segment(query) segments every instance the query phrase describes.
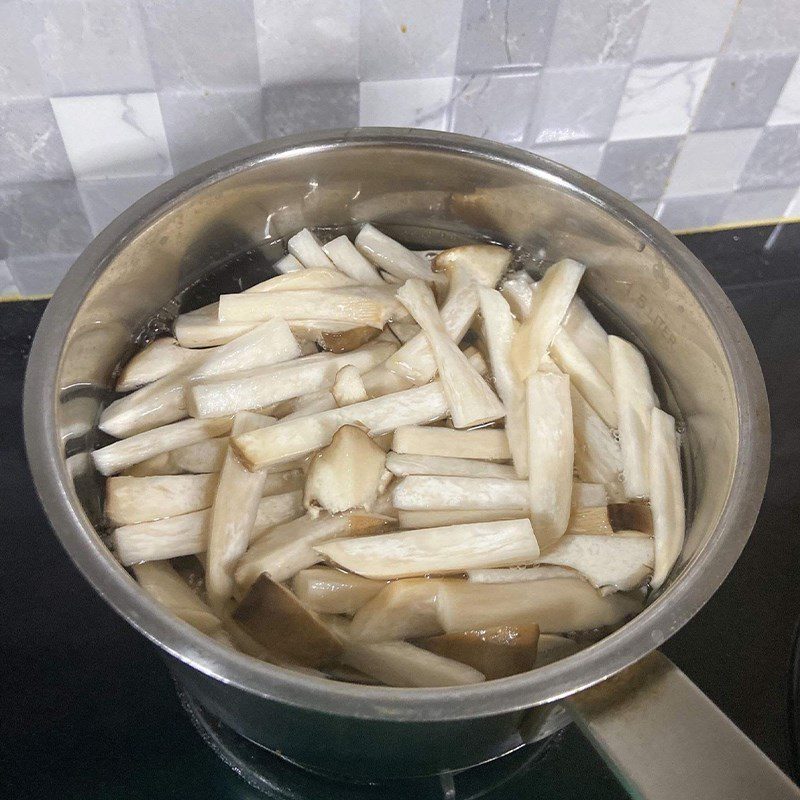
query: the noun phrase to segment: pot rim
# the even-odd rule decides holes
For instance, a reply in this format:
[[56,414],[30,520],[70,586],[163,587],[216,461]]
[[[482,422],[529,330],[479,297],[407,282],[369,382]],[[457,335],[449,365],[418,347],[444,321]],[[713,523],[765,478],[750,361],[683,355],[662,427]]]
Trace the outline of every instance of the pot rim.
[[[682,627],[711,597],[738,559],[754,525],[766,485],[770,443],[768,403],[762,373],[747,331],[724,293],[705,268],[676,237],[626,199],[584,175],[542,157],[509,146],[457,134],[402,128],[353,128],[286,137],[240,149],[201,164],[165,182],[122,213],[89,244],[58,287],[43,316],[32,347],[25,380],[24,421],[26,447],[35,485],[54,531],[81,573],[121,616],[169,654],[206,675],[266,699],[336,715],[388,721],[443,721],[508,713],[556,700],[599,682],[642,658]],[[144,592],[101,542],[73,491],[56,425],[58,375],[65,337],[85,296],[113,256],[154,219],[195,192],[230,175],[272,160],[318,151],[387,145],[447,151],[507,165],[525,172],[553,176],[637,231],[665,256],[705,311],[723,347],[735,385],[739,433],[736,465],[726,505],[705,546],[686,563],[682,577],[628,624],[580,653],[528,673],[475,685],[430,689],[406,689],[349,684],[295,672],[262,662],[221,645],[165,611]]]

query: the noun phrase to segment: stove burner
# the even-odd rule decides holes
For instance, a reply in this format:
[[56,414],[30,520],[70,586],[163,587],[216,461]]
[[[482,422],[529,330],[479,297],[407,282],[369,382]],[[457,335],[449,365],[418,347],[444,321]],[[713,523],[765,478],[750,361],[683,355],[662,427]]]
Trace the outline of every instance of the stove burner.
[[203,708],[183,688],[175,684],[180,701],[202,739],[228,766],[253,788],[272,800],[319,800],[322,796],[329,800],[408,800],[411,796],[417,800],[475,800],[534,769],[555,750],[563,738],[564,729],[545,739],[520,748],[505,756],[466,770],[444,773],[436,777],[420,778],[375,785],[352,784],[312,773],[257,745],[234,731]]

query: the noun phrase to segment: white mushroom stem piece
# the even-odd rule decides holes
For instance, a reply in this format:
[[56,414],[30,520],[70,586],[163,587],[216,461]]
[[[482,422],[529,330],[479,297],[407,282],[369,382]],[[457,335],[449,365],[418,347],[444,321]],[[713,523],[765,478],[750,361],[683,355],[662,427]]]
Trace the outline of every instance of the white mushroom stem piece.
[[343,235],[322,246],[323,251],[338,270],[352,278],[362,285],[386,285],[377,270],[359,251],[347,237]]
[[[441,321],[448,335],[455,343],[459,343],[469,329],[478,308],[478,298],[475,284],[465,269],[454,270],[450,284],[448,296],[441,310]],[[437,362],[430,343],[424,332],[420,331],[387,360],[386,367],[415,384],[420,385],[432,379],[437,370]]]
[[670,415],[654,407],[651,412],[649,452],[650,476],[650,505],[652,514],[655,549],[655,567],[651,586],[656,589],[661,586],[675,563],[682,549],[685,533],[685,509],[679,452],[675,431],[675,421]]
[[436,610],[436,595],[443,580],[423,578],[411,578],[389,582],[383,587],[377,595],[358,610],[354,617],[350,631],[353,638],[366,642],[372,642],[428,636],[442,632]]
[[263,293],[222,294],[219,301],[219,319],[223,322],[256,322],[278,318],[290,321],[319,320],[342,323],[352,327],[369,326],[381,329],[399,310],[390,288],[353,286],[326,290],[297,290]]
[[410,475],[426,475],[457,476],[481,478],[487,478],[516,479],[516,474],[512,466],[479,460],[439,456],[402,454],[395,452],[391,452],[387,455],[386,466],[395,476],[402,477]]
[[[205,552],[207,545],[208,528],[211,520],[210,509],[160,520],[119,527],[113,533],[111,539],[116,555],[123,565],[129,565],[144,561],[159,560]],[[302,513],[302,492],[297,491],[263,498],[259,503],[256,519],[251,535],[255,539],[269,528],[297,517]]]
[[554,361],[570,378],[572,383],[610,428],[617,428],[617,415],[614,394],[611,387],[605,380],[600,372],[578,346],[565,330],[560,329],[551,343],[551,353]]
[[581,577],[501,584],[484,584],[465,581],[449,581],[441,586],[437,594],[437,613],[442,627],[447,633],[486,628],[502,624],[538,624],[543,633],[558,633],[586,630],[618,624],[642,609],[641,601],[619,593],[603,596]]
[[516,479],[428,475],[411,475],[400,480],[395,486],[393,500],[395,507],[405,511],[484,509],[502,510],[515,509],[524,513],[529,507],[529,486],[527,481]]
[[306,269],[336,269],[324,251],[315,235],[309,230],[304,228],[288,240],[287,245],[290,254],[296,258]]
[[539,563],[570,567],[585,576],[591,584],[602,591],[628,591],[642,584],[653,569],[654,557],[653,539],[641,533],[633,532],[610,535],[566,534],[539,556]]
[[199,382],[190,387],[187,394],[187,404],[192,415],[201,418],[268,406],[289,399],[328,390],[333,386],[338,371],[349,364],[361,371],[365,371],[380,363],[394,351],[394,346],[388,343],[373,343],[355,351],[338,354],[320,353],[299,358],[291,362],[234,375],[222,379]]
[[387,585],[383,582],[375,581],[327,567],[317,567],[300,571],[293,579],[293,589],[299,600],[307,607],[321,613],[353,615]]
[[191,381],[235,371],[262,367],[299,358],[301,349],[286,323],[279,319],[258,326],[228,344],[215,348],[197,364],[190,364],[110,404],[102,413],[99,424],[100,429],[118,438],[128,436],[179,420],[186,416],[186,388]]
[[619,439],[622,457],[622,473],[626,496],[632,499],[650,497],[649,482],[648,451],[650,436],[651,411],[657,404],[648,368],[643,356],[633,345],[618,337],[610,336],[609,343],[618,421]]
[[421,455],[444,456],[493,461],[509,460],[511,456],[505,431],[487,428],[467,431],[450,429],[441,427],[413,426],[402,426],[395,430],[393,440],[393,450],[399,453]]
[[287,254],[273,264],[273,269],[280,274],[286,274],[304,269],[303,265],[296,257],[291,254]]
[[574,455],[573,423],[569,380],[566,376],[547,373],[533,373],[527,380],[528,440],[528,462],[531,466],[528,484],[529,492],[530,515],[540,543],[543,547],[554,541],[565,532],[570,516]]
[[212,635],[222,628],[221,619],[208,607],[167,561],[154,561],[133,566],[133,571],[137,581],[147,593],[179,618],[206,634]]
[[232,426],[232,417],[226,417],[202,420],[188,419],[146,431],[116,442],[94,451],[92,455],[95,466],[101,474],[107,476],[115,474],[135,464],[153,456],[190,444],[227,433]]
[[331,440],[336,430],[346,424],[356,424],[362,426],[374,437],[391,431],[400,426],[432,422],[442,418],[447,412],[447,403],[440,384],[435,382],[427,385],[297,419],[280,421],[270,428],[236,437],[233,440],[238,453],[243,457],[251,468],[270,466],[294,459],[326,446]]
[[455,428],[466,428],[494,421],[505,415],[505,410],[486,382],[469,363],[467,357],[449,335],[443,323],[430,288],[417,279],[410,279],[397,292],[398,299],[403,303],[423,330],[432,350]]
[[[234,587],[233,572],[236,564],[247,548],[255,524],[259,503],[267,476],[265,471],[251,472],[243,466],[229,446],[220,474],[211,515],[206,554],[205,574],[208,597],[213,608],[223,609],[232,596]],[[275,419],[248,412],[239,412],[234,419],[231,436],[262,428],[274,423]]]
[[539,548],[528,519],[521,519],[482,523],[477,523],[399,532],[355,539],[341,539],[316,546],[316,550],[335,563],[355,573],[374,579],[388,579],[433,574],[459,573],[473,568],[525,564],[537,559]]
[[402,280],[415,277],[428,282],[440,282],[444,280],[443,276],[434,274],[427,260],[418,254],[411,251],[390,237],[382,233],[370,224],[365,224],[355,239],[355,247],[370,261],[381,269]]
[[558,330],[577,289],[585,269],[583,265],[570,259],[563,259],[549,268],[539,283],[534,309],[529,318],[523,323],[514,339],[511,357],[519,377],[523,380],[538,369],[540,363]]
[[155,340],[147,345],[130,359],[122,369],[116,383],[116,391],[121,392],[128,392],[157,380],[180,368],[199,363],[206,355],[201,351],[181,347],[173,337],[164,337]]
[[495,387],[506,411],[505,428],[514,465],[518,477],[525,479],[528,475],[528,440],[525,386],[519,379],[512,367],[511,358],[511,347],[518,327],[507,302],[498,291],[480,287],[478,291],[485,343],[487,348]]

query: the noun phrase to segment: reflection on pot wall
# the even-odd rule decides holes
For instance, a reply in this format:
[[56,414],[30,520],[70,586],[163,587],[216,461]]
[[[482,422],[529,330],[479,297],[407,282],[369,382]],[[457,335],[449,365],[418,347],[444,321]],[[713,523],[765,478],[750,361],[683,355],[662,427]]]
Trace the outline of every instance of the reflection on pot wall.
[[317,129],[363,125],[399,125],[451,130],[495,139],[541,153],[598,179],[630,198],[673,229],[800,216],[800,4],[791,0],[370,0],[11,0],[0,5],[0,295],[50,293],[89,239],[134,200],[175,173],[221,153],[270,137]]

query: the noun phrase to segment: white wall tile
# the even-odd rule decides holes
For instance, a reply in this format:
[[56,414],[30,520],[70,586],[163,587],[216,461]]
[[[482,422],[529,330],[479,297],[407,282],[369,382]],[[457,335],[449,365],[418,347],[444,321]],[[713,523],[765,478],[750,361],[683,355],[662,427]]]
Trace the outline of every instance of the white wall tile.
[[36,28],[32,41],[37,53],[48,88],[55,94],[68,94],[142,91],[154,88],[154,80],[138,6],[127,0],[42,0],[26,5],[26,11]]
[[212,94],[199,90],[190,91],[184,90],[159,92],[159,102],[173,167],[176,173],[232,150],[261,141],[264,137],[261,90],[256,88],[240,90],[218,90]]
[[800,123],[800,58],[795,63],[767,123],[772,126],[777,125],[796,124]]
[[29,9],[21,2],[7,2],[0,13],[0,98],[43,97],[45,82],[32,40],[37,25]]
[[366,126],[387,126],[416,127],[432,129],[446,129],[448,122],[454,78],[429,78],[427,79],[369,82],[361,82],[360,87],[360,124]]
[[777,219],[784,213],[794,194],[794,189],[786,188],[776,188],[751,191],[740,191],[733,193],[720,218],[720,222],[727,223],[748,222]]
[[359,0],[254,0],[256,32],[261,80],[262,85],[293,84],[315,81],[325,83],[354,80],[358,78],[359,28]]
[[680,151],[665,191],[666,196],[702,195],[733,190],[759,138],[760,128],[693,133],[688,136]]
[[462,0],[439,0],[435,3],[428,0],[372,0],[361,5],[360,46],[360,79],[371,81],[404,78],[446,77],[454,74],[461,21]]
[[571,66],[613,63],[631,63],[646,15],[649,0],[560,0],[547,61],[548,66]]
[[737,0],[651,0],[643,29],[636,52],[636,61],[679,60],[689,60],[716,54],[724,39],[737,5]]
[[694,61],[670,62],[652,65],[637,65],[632,68],[623,95],[616,122],[611,133],[611,140],[631,139],[682,134],[687,131],[713,64],[713,59],[701,59]]
[[609,142],[606,146],[598,177],[601,182],[629,199],[653,199],[661,196],[676,157],[681,139],[677,137],[657,137],[659,138],[616,141]]
[[140,94],[53,98],[51,102],[74,173],[79,178],[127,177],[145,175],[171,175],[171,166],[167,142],[157,95],[153,92]]
[[716,224],[720,221],[723,211],[731,196],[730,191],[725,193],[700,195],[684,197],[667,197],[660,203],[655,215],[658,220],[666,227],[674,231],[680,231],[710,226]]
[[795,0],[740,0],[724,49],[733,52],[796,52],[800,41],[800,4]]
[[9,268],[22,296],[27,297],[44,296],[52,294],[80,253],[70,254],[47,254],[9,259]]
[[487,138],[511,144],[522,144],[525,138],[531,113],[539,87],[539,72],[518,73],[494,72],[474,74],[467,77],[457,77],[453,93],[451,131]]
[[[253,0],[140,0],[152,63],[159,87],[182,88],[214,87],[231,88],[259,87],[259,73],[254,20]],[[224,51],[214,55],[221,46]]]

